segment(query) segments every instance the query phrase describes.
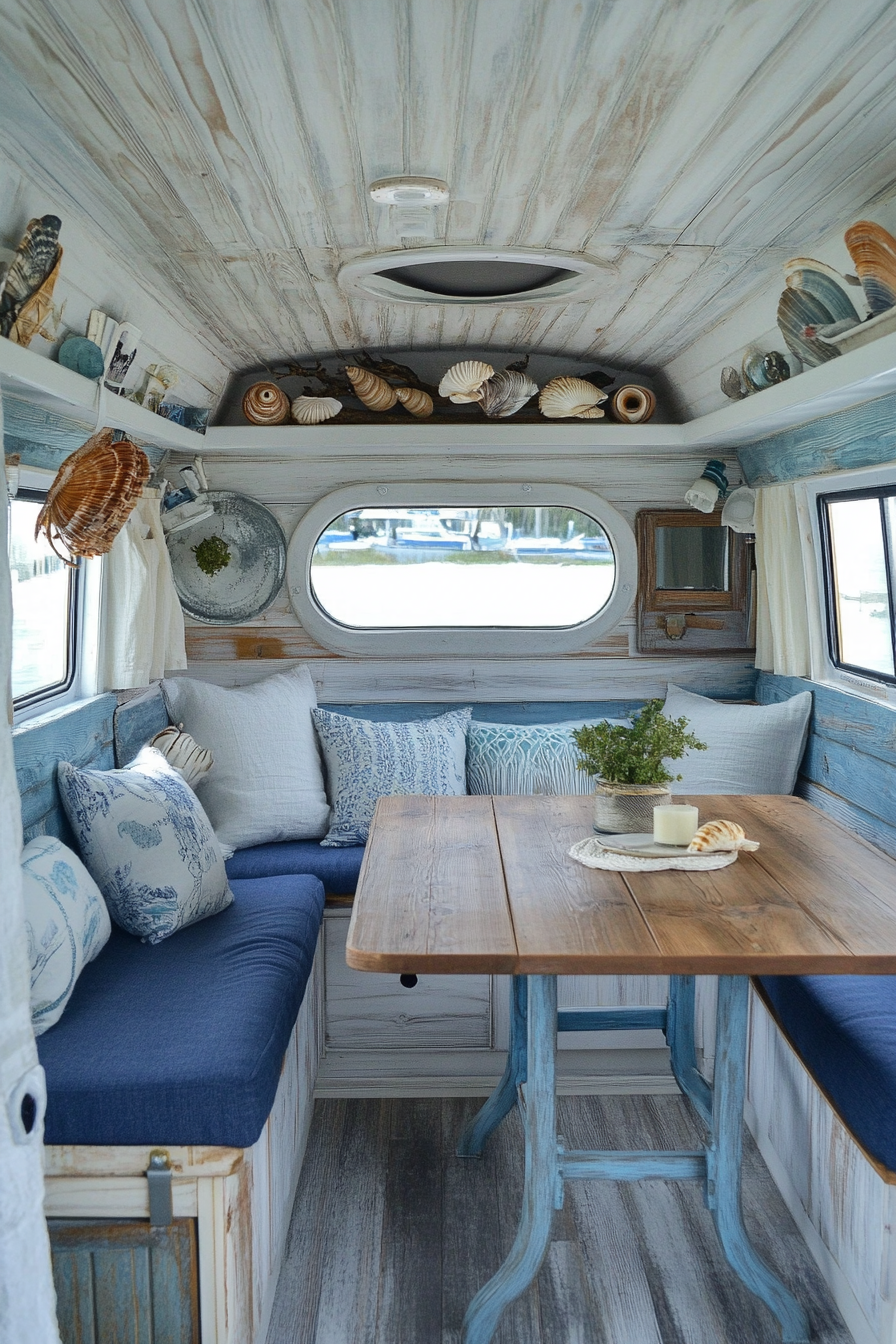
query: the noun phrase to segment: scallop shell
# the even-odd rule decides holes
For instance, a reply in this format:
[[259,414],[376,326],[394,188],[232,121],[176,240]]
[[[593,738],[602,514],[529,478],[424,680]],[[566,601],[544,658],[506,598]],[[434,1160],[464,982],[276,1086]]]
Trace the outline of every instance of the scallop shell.
[[482,385],[479,397],[481,408],[487,417],[494,418],[506,418],[516,413],[539,390],[537,384],[525,374],[516,370],[506,369],[495,374]]
[[806,366],[816,366],[838,355],[837,349],[805,334],[806,327],[824,326],[834,321],[829,308],[818,298],[801,288],[787,287],[781,294],[777,314],[778,326],[790,351]]
[[626,385],[613,392],[610,401],[610,412],[618,422],[634,424],[648,421],[654,413],[656,406],[655,394],[647,388],[637,385]]
[[480,361],[464,361],[453,366],[445,373],[439,385],[439,395],[448,398],[455,403],[467,403],[481,400],[481,390],[484,383],[494,375],[494,369],[487,363]]
[[420,389],[404,387],[395,388],[396,398],[403,404],[410,414],[418,418],[427,418],[433,414],[434,406],[432,398],[424,391]]
[[832,322],[850,319],[855,326],[861,319],[845,287],[843,277],[832,267],[809,258],[794,258],[785,267],[786,283],[789,288],[801,290],[818,300],[830,313]]
[[[67,563],[72,563],[70,556],[95,556],[107,553],[136,503],[151,473],[147,456],[131,441],[112,443],[113,429],[105,428],[87,440],[84,445],[63,462],[57,473],[38,516],[35,535],[42,530],[55,553]],[[57,550],[55,541],[61,541],[71,554],[67,557]]]
[[539,408],[542,414],[548,418],[601,418],[605,412],[597,408],[607,400],[607,394],[588,381],[576,377],[560,376],[552,380],[542,389],[539,399]]
[[396,391],[386,380],[371,371],[355,366],[348,366],[345,371],[359,400],[370,409],[377,412],[384,412],[392,408],[398,399]]
[[342,408],[342,402],[335,398],[322,396],[303,396],[294,399],[291,404],[292,415],[296,422],[303,425],[312,425],[321,423],[338,415]]
[[855,223],[844,233],[845,241],[862,284],[866,300],[872,316],[880,313],[896,305],[896,239],[884,229],[875,223],[863,220]]
[[188,733],[184,732],[182,724],[168,726],[151,738],[149,744],[164,755],[173,769],[181,775],[187,785],[194,789],[212,767],[214,759],[211,751],[200,746]]
[[726,820],[715,820],[702,825],[694,836],[687,849],[688,853],[730,852],[739,850],[753,851],[759,848],[758,842],[747,840],[743,829],[739,824]]
[[288,395],[275,383],[263,381],[251,386],[244,395],[242,403],[242,410],[245,417],[249,422],[258,425],[275,425],[283,423],[288,418],[290,406]]

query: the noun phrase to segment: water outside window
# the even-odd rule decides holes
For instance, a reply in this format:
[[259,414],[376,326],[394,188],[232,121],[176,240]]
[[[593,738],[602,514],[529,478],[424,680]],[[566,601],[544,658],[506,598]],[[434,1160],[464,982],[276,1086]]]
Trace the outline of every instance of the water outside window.
[[17,699],[66,683],[69,673],[69,629],[73,571],[57,557],[42,536],[35,542],[34,531],[41,501],[17,498],[10,502],[9,523],[9,558],[12,584],[13,624],[12,695]]
[[312,555],[311,578],[314,597],[326,613],[341,624],[359,629],[441,627],[516,628],[561,628],[579,625],[604,608],[613,591],[616,569],[615,557],[607,535],[595,520],[576,510],[559,506],[532,507],[361,509],[335,519],[320,537]]
[[[833,596],[839,640],[839,662],[890,676],[895,675],[886,558],[880,498],[872,497],[863,499],[829,500],[827,504],[830,531]],[[892,536],[894,499],[884,500]]]

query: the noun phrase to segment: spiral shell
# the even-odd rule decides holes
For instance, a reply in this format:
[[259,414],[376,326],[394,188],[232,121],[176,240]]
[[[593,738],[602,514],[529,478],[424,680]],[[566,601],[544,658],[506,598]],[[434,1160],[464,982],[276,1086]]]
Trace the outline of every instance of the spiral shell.
[[599,407],[607,398],[607,394],[588,381],[576,377],[560,376],[552,380],[542,389],[539,399],[539,408],[542,414],[548,418],[581,418],[594,419],[603,417],[604,413]]
[[728,852],[741,850],[753,851],[759,848],[758,842],[747,840],[743,829],[739,824],[726,820],[715,820],[701,826],[694,836],[687,849],[688,853]]
[[245,417],[250,423],[258,425],[275,425],[283,423],[288,417],[290,404],[287,395],[276,383],[263,381],[252,385],[245,394],[242,401],[242,410]]
[[439,395],[448,398],[455,403],[467,403],[481,400],[481,390],[484,383],[494,375],[494,369],[487,363],[480,361],[464,361],[453,366],[445,373],[439,385]]
[[150,739],[149,745],[155,748],[164,755],[171,767],[179,773],[187,785],[194,789],[199,784],[211,768],[214,760],[211,751],[202,747],[187,733],[183,731],[183,724],[166,727]]
[[[35,535],[42,530],[55,553],[68,564],[71,556],[95,556],[107,553],[135,505],[151,473],[147,456],[130,441],[112,442],[113,430],[107,427],[90,437],[84,445],[63,462],[57,473],[38,516]],[[65,556],[56,548],[55,541],[61,541],[68,549],[70,556]]]
[[495,374],[482,385],[480,399],[481,410],[490,418],[506,418],[513,415],[533,396],[538,392],[538,386],[525,374],[515,370],[504,369]]
[[656,408],[656,398],[652,391],[644,387],[636,385],[628,385],[616,390],[610,398],[610,411],[614,418],[621,423],[637,424],[645,422],[650,419]]
[[359,400],[370,409],[377,412],[385,412],[395,405],[397,398],[396,390],[384,379],[371,371],[355,366],[348,366],[345,371]]
[[318,424],[334,417],[342,410],[342,402],[334,398],[322,396],[303,396],[296,397],[292,402],[291,407],[294,420],[300,425],[311,425]]
[[403,404],[410,414],[418,418],[426,418],[433,414],[434,405],[431,397],[424,391],[414,388],[400,387],[395,389],[397,400]]
[[873,222],[862,220],[851,226],[844,235],[846,244],[855,265],[872,317],[896,305],[896,239],[884,229]]

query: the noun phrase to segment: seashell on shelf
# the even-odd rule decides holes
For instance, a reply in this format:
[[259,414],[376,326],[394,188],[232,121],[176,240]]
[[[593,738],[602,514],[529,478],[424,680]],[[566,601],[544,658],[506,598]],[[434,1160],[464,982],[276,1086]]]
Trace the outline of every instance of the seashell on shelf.
[[212,766],[214,759],[211,751],[202,747],[187,733],[183,731],[183,724],[170,725],[150,739],[149,745],[156,748],[165,756],[172,768],[179,773],[187,785],[193,788],[202,781]]
[[857,222],[846,231],[844,238],[863,288],[870,313],[874,316],[896,305],[896,239],[887,231],[875,223],[863,220]]
[[42,295],[46,308],[31,332],[35,333],[49,312],[49,302],[59,270],[62,254],[58,241],[62,222],[57,216],[47,215],[30,221],[0,284],[0,335],[8,336],[19,344],[27,344],[31,337],[23,339],[25,331],[14,331],[20,317],[28,319],[24,311],[27,304],[32,308],[38,295]]
[[410,414],[418,418],[427,418],[433,414],[434,406],[432,398],[424,391],[420,389],[404,387],[395,388],[396,399],[403,404]]
[[[113,429],[105,428],[87,440],[84,445],[63,462],[57,473],[38,516],[34,537],[42,530],[55,553],[67,563],[72,564],[71,556],[91,557],[108,553],[115,538],[134,507],[151,473],[147,456],[130,441],[112,442]],[[70,553],[67,558],[55,545],[60,540]]]
[[786,285],[790,288],[801,290],[817,299],[830,312],[832,323],[851,318],[853,325],[862,320],[845,287],[846,281],[834,268],[809,258],[794,258],[785,265]]
[[729,399],[734,400],[744,399],[748,394],[743,385],[739,371],[731,366],[725,366],[722,371],[720,379],[720,389]]
[[542,389],[539,399],[539,408],[542,414],[548,418],[585,418],[590,419],[603,418],[604,412],[599,407],[607,398],[607,394],[586,380],[570,376],[560,376],[552,380]]
[[687,853],[729,852],[742,850],[756,851],[760,843],[746,839],[745,832],[739,824],[726,820],[714,820],[700,827],[688,846]]
[[289,398],[279,385],[271,382],[263,381],[252,385],[243,396],[242,410],[245,417],[249,422],[258,425],[275,425],[283,423],[288,418],[290,406]]
[[833,318],[829,308],[819,299],[801,288],[786,287],[780,297],[777,314],[778,326],[790,351],[806,366],[813,367],[837,356],[837,351],[834,347],[806,334],[807,327],[813,328],[831,323]]
[[638,424],[648,421],[654,413],[656,406],[655,394],[647,388],[637,385],[626,385],[613,392],[610,398],[610,412],[616,420],[622,423]]
[[345,372],[353,386],[355,395],[370,409],[377,412],[384,412],[392,408],[398,399],[396,391],[386,380],[371,371],[355,366],[347,366]]
[[514,414],[539,391],[537,384],[525,374],[516,370],[506,369],[498,372],[484,382],[480,390],[479,402],[485,415],[491,418],[506,418]]
[[440,382],[438,391],[440,396],[449,398],[454,403],[469,403],[481,400],[481,390],[484,383],[494,375],[494,369],[487,363],[480,361],[463,361],[449,368]]
[[342,409],[342,402],[335,398],[323,396],[303,396],[294,399],[291,404],[292,415],[297,424],[308,425],[318,424],[337,416]]

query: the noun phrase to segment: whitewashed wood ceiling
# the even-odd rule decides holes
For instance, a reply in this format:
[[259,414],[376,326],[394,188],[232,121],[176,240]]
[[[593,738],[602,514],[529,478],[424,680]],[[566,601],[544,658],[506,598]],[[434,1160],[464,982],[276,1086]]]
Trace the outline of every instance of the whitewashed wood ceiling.
[[[115,248],[189,328],[200,331],[233,369],[316,351],[472,345],[593,355],[619,365],[659,368],[779,274],[782,261],[850,222],[896,189],[896,6],[889,0],[472,0],[0,0],[0,147],[95,229],[98,248]],[[555,248],[612,262],[604,291],[596,301],[529,307],[413,307],[345,296],[334,279],[342,262],[398,244],[366,188],[377,177],[403,171],[447,178],[453,197],[437,221],[437,242]]]

